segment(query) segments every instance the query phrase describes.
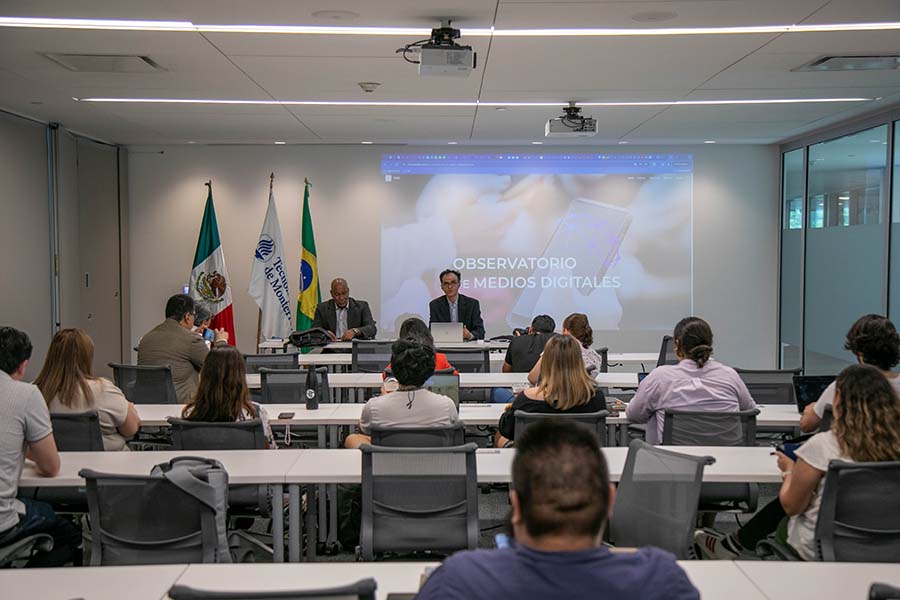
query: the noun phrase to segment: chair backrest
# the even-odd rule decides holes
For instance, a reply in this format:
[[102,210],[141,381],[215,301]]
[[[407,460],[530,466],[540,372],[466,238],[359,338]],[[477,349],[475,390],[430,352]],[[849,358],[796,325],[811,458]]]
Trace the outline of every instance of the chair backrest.
[[749,370],[736,368],[735,370],[739,375],[747,387],[752,397],[757,404],[789,404],[794,405],[796,401],[795,397],[794,378],[801,373],[802,369],[784,370]]
[[595,348],[595,351],[600,355],[601,359],[601,366],[600,364],[599,372],[605,373],[609,372],[609,362],[608,357],[609,351],[608,347]]
[[415,448],[422,447],[445,447],[460,446],[465,443],[465,427],[461,423],[453,426],[443,427],[411,428],[371,426],[371,441],[374,446]]
[[268,591],[263,590],[249,591],[245,589],[238,591],[224,591],[202,590],[182,585],[174,585],[168,592],[168,597],[174,600],[234,600],[238,599],[253,600],[292,600],[296,599],[309,600],[375,600],[376,582],[373,578],[367,578],[348,585],[337,587],[318,589],[288,590]]
[[113,369],[115,385],[120,388],[127,399],[135,404],[178,404],[171,367],[167,365],[159,366],[130,365],[114,363],[107,363]]
[[379,373],[383,372],[391,360],[393,342],[389,340],[362,340],[352,339],[351,372],[375,372]]
[[828,431],[831,429],[833,421],[833,406],[829,404],[825,406],[821,420],[817,431],[820,432]]
[[657,363],[657,366],[670,365],[678,364],[679,361],[674,351],[674,337],[666,335],[662,338],[660,351]]
[[172,430],[172,441],[174,450],[224,450],[263,449],[267,448],[267,442],[264,431],[259,419],[230,422],[207,422],[193,421],[169,417],[167,420]]
[[[307,369],[275,369],[261,368],[259,372],[261,384],[261,397],[260,402],[264,404],[306,404],[306,387]],[[327,367],[317,367],[316,372],[319,376],[320,386],[318,391],[319,403],[331,403],[332,399]]]
[[749,410],[729,412],[713,411],[698,411],[665,409],[662,445],[725,446],[754,446],[756,435],[756,417],[760,411],[754,408]]
[[475,549],[478,541],[478,496],[475,443],[465,445],[445,448],[393,448],[362,445],[362,500],[360,541],[362,560],[373,560],[376,553],[395,551],[402,552],[425,551],[451,552],[462,549]]
[[78,475],[85,479],[92,533],[91,566],[116,565],[230,562],[225,526],[227,509],[228,479],[226,470],[215,461],[180,456],[167,464],[165,473],[156,468],[150,475],[126,475],[102,473],[83,468]]
[[299,367],[298,358],[298,353],[280,353],[276,354],[244,354],[245,366],[246,372],[253,374],[259,373],[261,368],[274,369],[296,369]]
[[640,440],[633,440],[629,447],[623,472],[618,488],[610,525],[610,536],[617,546],[629,547],[654,546],[671,552],[679,559],[690,558],[704,467],[715,463],[714,457],[685,455],[651,446]]
[[832,460],[826,474],[815,534],[817,558],[827,561],[856,562],[900,562],[900,513],[897,509],[900,492],[900,461],[857,463]]
[[50,414],[54,437],[58,450],[67,452],[86,451],[103,451],[104,449],[98,414],[95,410],[75,413],[58,413],[54,412]]
[[547,419],[559,419],[577,423],[585,426],[597,435],[600,445],[605,446],[607,441],[606,418],[609,414],[607,410],[603,410],[591,413],[534,413],[518,410],[515,414],[515,437],[519,438],[529,426]]
[[489,348],[476,348],[454,349],[445,351],[438,348],[438,351],[444,353],[449,363],[460,373],[486,373],[490,372],[490,363]]
[[891,585],[880,583],[872,583],[869,590],[868,600],[900,600],[900,587],[896,587]]

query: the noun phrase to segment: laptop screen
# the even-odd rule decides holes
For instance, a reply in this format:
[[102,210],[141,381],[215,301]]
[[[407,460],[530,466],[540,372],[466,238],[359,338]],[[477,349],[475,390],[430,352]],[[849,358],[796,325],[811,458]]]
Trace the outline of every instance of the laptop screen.
[[431,323],[430,328],[435,344],[448,343],[461,343],[463,340],[463,323]]
[[837,377],[833,375],[825,376],[794,376],[793,381],[798,412],[802,413],[808,405],[816,402],[823,392]]
[[459,375],[453,374],[435,374],[426,380],[424,387],[434,393],[443,395],[451,398],[458,409],[460,402],[460,392]]

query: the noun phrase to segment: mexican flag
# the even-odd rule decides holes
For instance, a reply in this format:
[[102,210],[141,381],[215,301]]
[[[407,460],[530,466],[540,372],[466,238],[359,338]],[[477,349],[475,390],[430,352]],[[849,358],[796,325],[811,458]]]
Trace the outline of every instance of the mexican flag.
[[229,333],[228,344],[236,345],[233,314],[231,285],[228,276],[218,230],[210,182],[205,185],[210,187],[203,216],[190,279],[190,296],[197,301],[206,304],[212,312],[211,329],[224,329]]
[[300,291],[298,298],[296,329],[302,331],[311,328],[317,306],[321,301],[317,263],[316,249],[313,232],[313,228],[309,206],[309,182],[305,181],[302,218],[300,285]]

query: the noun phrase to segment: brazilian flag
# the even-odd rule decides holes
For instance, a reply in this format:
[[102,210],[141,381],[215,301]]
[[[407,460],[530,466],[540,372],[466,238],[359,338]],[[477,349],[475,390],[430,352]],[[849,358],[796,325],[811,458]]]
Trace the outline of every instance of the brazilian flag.
[[314,239],[313,226],[309,208],[309,182],[305,179],[305,186],[303,203],[301,244],[302,248],[300,272],[300,291],[298,298],[296,329],[300,331],[311,328],[315,314],[316,307],[321,301],[317,263],[316,248]]

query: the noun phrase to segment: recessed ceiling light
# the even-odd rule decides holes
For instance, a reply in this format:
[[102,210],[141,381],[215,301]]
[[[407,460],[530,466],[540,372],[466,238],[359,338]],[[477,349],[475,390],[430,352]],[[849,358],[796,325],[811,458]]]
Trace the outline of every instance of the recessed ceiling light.
[[627,141],[618,141],[618,144],[622,145],[629,144],[629,142]]
[[717,142],[714,140],[706,140],[705,139],[704,144],[714,144]]
[[662,22],[672,20],[678,16],[677,13],[670,11],[643,11],[645,12],[636,13],[631,17],[633,21],[640,22]]
[[[185,104],[258,105],[287,106],[374,106],[397,107],[497,107],[496,110],[504,110],[510,107],[516,108],[527,107],[559,107],[568,103],[564,101],[532,102],[517,102],[505,103],[486,101],[361,101],[319,100],[247,100],[180,98],[121,98],[95,97],[81,98],[73,97],[74,101],[114,103]],[[787,104],[868,102],[873,98],[859,97],[836,97],[829,98],[738,99],[716,100],[676,100],[597,102],[580,102],[580,106],[597,107],[695,106]]]
[[451,141],[446,143],[449,145],[455,145],[458,143],[455,141]]
[[371,141],[363,141],[359,143],[366,145],[370,145],[374,143]]
[[287,143],[284,141],[275,141],[274,144],[279,145],[284,145]]
[[357,19],[360,15],[355,12],[347,10],[320,10],[311,13],[311,16],[315,18],[336,21],[348,21]]
[[[13,17],[0,17],[0,26],[27,28],[51,28],[74,29],[202,32],[280,34],[371,35],[410,36],[429,36],[432,28],[418,27],[367,27],[288,25],[220,24],[195,24],[189,21],[158,21]],[[530,29],[497,29],[490,27],[461,29],[462,37],[480,37],[503,36],[508,37],[653,36],[711,35],[734,34],[768,34],[845,31],[879,31],[900,29],[900,22],[876,22],[868,23],[801,24],[734,27],[680,28],[558,28]],[[349,11],[321,11],[327,14],[356,14]]]
[[500,107],[496,107],[495,110],[500,112],[505,111],[508,109],[504,106],[498,106]]
[[536,145],[540,145],[544,143],[541,141],[532,141],[531,144]]
[[196,144],[196,142],[194,141],[187,141],[187,144]]

